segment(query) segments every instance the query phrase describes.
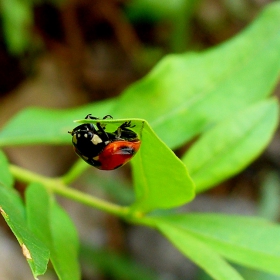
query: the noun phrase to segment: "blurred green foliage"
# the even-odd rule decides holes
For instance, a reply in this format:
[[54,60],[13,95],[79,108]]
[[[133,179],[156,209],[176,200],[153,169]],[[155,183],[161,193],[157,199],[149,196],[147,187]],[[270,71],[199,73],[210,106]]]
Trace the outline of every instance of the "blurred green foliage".
[[6,42],[8,48],[11,53],[17,55],[21,54],[28,49],[30,45],[31,35],[31,30],[33,21],[32,4],[32,0],[22,0],[24,1],[16,0],[1,0],[1,14],[3,22],[3,29],[4,35]]
[[[166,56],[148,75],[128,88],[118,97],[72,109],[59,110],[36,108],[27,108],[12,118],[0,132],[0,147],[42,144],[71,144],[68,132],[73,128],[72,119],[78,119],[90,113],[100,117],[110,113],[116,120],[100,120],[110,132],[124,122],[130,120],[142,141],[141,149],[132,161],[132,173],[135,201],[125,206],[113,203],[79,191],[67,186],[81,175],[88,166],[77,164],[60,178],[49,178],[10,164],[2,152],[0,156],[0,208],[3,216],[23,248],[28,262],[35,277],[45,272],[49,257],[60,280],[81,279],[78,261],[78,240],[76,230],[71,220],[56,202],[54,194],[59,194],[68,198],[117,216],[129,223],[150,227],[159,231],[180,251],[216,280],[240,280],[245,278],[227,260],[271,273],[280,274],[280,249],[274,245],[280,243],[280,226],[260,218],[212,214],[176,214],[175,208],[194,199],[194,182],[198,192],[206,190],[238,173],[259,156],[268,144],[277,127],[279,106],[275,98],[270,96],[279,79],[280,67],[280,3],[276,2],[266,8],[256,20],[245,31],[226,43],[202,53],[190,53]],[[178,12],[188,2],[178,1],[162,7],[158,12],[160,18]],[[28,183],[24,203],[13,187],[14,179]],[[171,150],[191,143],[191,147],[183,152],[181,161]],[[274,210],[263,208],[263,214],[271,220]],[[159,2],[154,2],[151,8],[156,13]],[[96,123],[96,120],[80,120],[79,123]],[[273,180],[266,183],[274,188],[277,183]],[[131,8],[130,13],[135,9],[139,12],[141,8]],[[106,266],[105,260],[100,265]],[[141,5],[140,1],[133,4]]]

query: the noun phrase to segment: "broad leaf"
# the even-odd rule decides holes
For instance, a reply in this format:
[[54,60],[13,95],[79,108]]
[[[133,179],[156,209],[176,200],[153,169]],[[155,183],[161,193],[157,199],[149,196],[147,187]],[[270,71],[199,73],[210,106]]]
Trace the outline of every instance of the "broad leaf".
[[243,278],[218,254],[205,243],[201,241],[197,238],[176,224],[169,223],[168,220],[166,221],[155,222],[157,227],[175,246],[180,251],[187,257],[195,263],[206,271],[213,279],[220,280],[242,280]]
[[26,203],[28,224],[30,229],[42,240],[47,244],[50,249],[50,258],[56,272],[60,280],[80,280],[80,270],[78,260],[78,239],[75,227],[68,216],[53,199],[43,186],[37,183],[33,183],[28,188],[26,192]]
[[47,268],[50,253],[48,249],[45,244],[34,235],[28,228],[27,222],[25,220],[24,213],[24,209],[22,204],[17,193],[12,189],[8,189],[1,186],[0,189],[0,207],[1,213],[17,239],[19,243],[22,248],[23,254],[27,261],[35,278],[40,275],[44,274]]
[[267,9],[243,32],[231,40],[206,52],[198,53],[189,53],[178,55],[170,55],[165,58],[144,78],[127,89],[118,101],[112,113],[113,117],[139,117],[147,120],[162,140],[171,148],[177,147],[206,129],[213,123],[217,122],[267,97],[275,86],[279,78],[280,68],[280,4],[279,1],[267,6]]
[[[136,155],[132,160],[133,166],[134,183],[136,194],[136,202],[130,207],[134,211],[143,211],[145,212],[160,208],[166,209],[176,207],[188,202],[194,198],[194,185],[185,166],[176,156],[157,136],[146,121],[141,119],[129,119],[135,127],[132,129],[139,134],[142,142],[140,149]],[[106,124],[106,131],[114,131],[118,126],[126,121],[126,119],[120,119],[116,120],[99,120],[97,121]],[[79,120],[78,123],[96,123],[96,120]]]
[[[232,216],[216,214],[183,214],[164,217],[157,219],[157,224],[161,229],[161,223],[168,224],[168,227],[173,227],[175,231],[187,233],[185,238],[189,240],[189,235],[210,247],[213,250],[230,260],[239,264],[260,270],[277,274],[280,274],[280,247],[277,245],[280,244],[280,227],[277,225],[259,218],[252,217]],[[200,254],[204,254],[203,250],[198,249]],[[180,244],[185,242],[182,234],[182,239]]]
[[182,159],[184,163],[188,166],[191,176],[195,183],[197,192],[203,191],[237,173],[243,169],[261,153],[270,141],[278,123],[278,104],[276,100],[270,99],[271,100],[261,102],[244,110],[232,116],[205,133],[190,149]]

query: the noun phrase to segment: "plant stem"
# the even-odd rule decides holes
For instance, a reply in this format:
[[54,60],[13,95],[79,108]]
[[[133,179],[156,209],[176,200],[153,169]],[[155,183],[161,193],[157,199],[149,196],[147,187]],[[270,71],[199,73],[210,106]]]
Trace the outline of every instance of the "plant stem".
[[61,179],[64,184],[68,184],[72,182],[89,167],[89,165],[84,162],[84,161],[80,159],[75,162],[75,163],[65,175],[61,177]]
[[68,188],[66,184],[64,184],[63,180],[59,178],[51,178],[40,175],[14,165],[10,165],[10,170],[14,177],[20,181],[27,183],[35,182],[43,184],[45,187],[53,192],[76,201],[89,206],[106,212],[120,217],[126,217],[129,211],[128,207],[120,206],[106,201],[84,193],[72,188]]

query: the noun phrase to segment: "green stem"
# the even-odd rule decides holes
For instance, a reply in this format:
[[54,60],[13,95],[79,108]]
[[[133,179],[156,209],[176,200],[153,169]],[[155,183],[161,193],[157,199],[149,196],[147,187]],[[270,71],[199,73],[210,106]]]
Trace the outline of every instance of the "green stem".
[[128,214],[129,209],[126,207],[120,206],[81,192],[72,188],[68,188],[65,184],[62,179],[58,178],[51,178],[40,175],[14,165],[10,165],[10,170],[14,177],[20,181],[27,183],[33,182],[37,182],[43,184],[47,188],[53,192],[76,201],[89,206],[106,212],[117,216],[125,218]]
[[89,165],[84,162],[84,161],[80,159],[76,161],[76,162],[65,175],[60,178],[64,184],[68,184],[72,182],[79,177],[79,175],[83,173],[89,166]]

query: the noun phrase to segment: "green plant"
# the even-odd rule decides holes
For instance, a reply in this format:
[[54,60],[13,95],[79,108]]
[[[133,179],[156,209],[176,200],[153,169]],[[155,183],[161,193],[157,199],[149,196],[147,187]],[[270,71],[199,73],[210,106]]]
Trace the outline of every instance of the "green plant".
[[[142,147],[131,163],[135,195],[135,201],[132,205],[121,206],[78,191],[68,186],[89,166],[79,160],[63,177],[55,178],[45,177],[8,163],[4,153],[0,153],[0,205],[2,214],[18,240],[35,277],[45,273],[50,258],[59,279],[80,279],[79,265],[77,260],[78,240],[75,228],[69,217],[56,202],[54,194],[60,195],[117,216],[128,222],[153,228],[161,232],[185,255],[202,268],[214,279],[244,279],[226,260],[279,275],[280,250],[277,245],[280,241],[280,226],[260,218],[196,213],[176,214],[170,210],[191,201],[197,193],[208,189],[242,170],[262,152],[269,142],[276,128],[278,120],[278,104],[275,98],[269,96],[278,81],[280,68],[280,3],[276,2],[266,8],[251,26],[231,41],[200,54],[195,53],[167,56],[144,78],[130,87],[118,98],[67,110],[48,110],[40,108],[27,108],[14,117],[0,132],[0,145],[67,144],[71,142],[67,131],[73,128],[71,121],[89,113],[100,116],[110,113],[117,119],[102,121],[110,127],[136,116],[142,119],[133,119],[136,129],[142,133]],[[197,135],[201,136],[179,160],[171,150],[191,140]],[[27,183],[24,203],[12,186],[15,179]]]

